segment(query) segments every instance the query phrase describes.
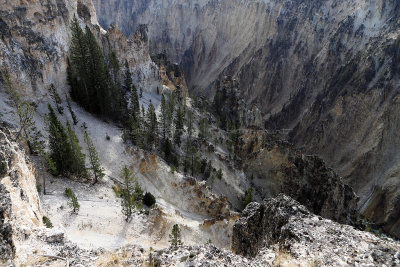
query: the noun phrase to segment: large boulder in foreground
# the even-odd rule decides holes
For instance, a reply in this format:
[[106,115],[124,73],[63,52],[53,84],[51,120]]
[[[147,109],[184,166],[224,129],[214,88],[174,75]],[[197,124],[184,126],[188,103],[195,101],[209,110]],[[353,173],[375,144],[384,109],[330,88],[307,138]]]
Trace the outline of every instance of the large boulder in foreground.
[[307,262],[311,264],[316,263],[320,266],[400,266],[400,243],[388,238],[380,238],[371,233],[360,231],[351,226],[340,224],[313,214],[296,201],[286,195],[280,194],[275,198],[266,200],[262,203],[250,203],[243,212],[241,218],[234,224],[232,240],[232,249],[236,254],[258,258],[263,257],[263,251],[269,251],[272,247],[278,255],[284,252],[286,261],[297,264]]

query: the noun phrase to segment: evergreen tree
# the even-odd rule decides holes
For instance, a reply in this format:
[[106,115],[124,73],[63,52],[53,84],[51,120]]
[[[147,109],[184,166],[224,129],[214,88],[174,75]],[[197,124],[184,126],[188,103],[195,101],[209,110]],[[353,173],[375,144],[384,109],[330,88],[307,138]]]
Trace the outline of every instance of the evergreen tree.
[[68,204],[74,213],[75,213],[79,212],[80,206],[78,202],[78,200],[74,192],[70,188],[66,188],[65,193],[68,199]]
[[57,109],[59,113],[59,114],[63,114],[64,108],[62,105],[62,101],[60,96],[57,91],[54,85],[55,84],[51,84],[49,90],[50,95],[53,99],[56,104]]
[[176,249],[179,246],[183,245],[182,241],[181,240],[181,231],[177,223],[173,227],[169,236],[170,240],[169,241],[172,247]]
[[254,189],[252,187],[250,188],[249,189],[245,191],[245,194],[242,200],[242,203],[245,208],[249,203],[251,203],[253,200],[253,193]]
[[33,106],[27,102],[22,101],[20,96],[18,92],[13,83],[7,74],[2,75],[3,81],[3,86],[6,92],[9,96],[12,102],[12,106],[16,109],[20,128],[19,129],[16,135],[15,141],[18,141],[21,136],[25,139],[29,148],[31,154],[38,154],[44,147],[42,136],[41,132],[37,129],[35,124],[34,117],[35,111]]
[[140,87],[140,98],[144,97],[143,96],[143,89],[144,88]]
[[117,54],[115,51],[111,51],[113,52],[110,55],[110,64],[112,79],[115,85],[119,83],[119,78],[120,64],[118,59]]
[[67,133],[65,129],[62,125],[50,104],[48,104],[49,114],[47,114],[47,118],[49,137],[50,157],[59,173],[66,173],[69,169],[72,164],[72,150],[69,142],[69,138]]
[[105,176],[104,171],[104,170],[101,166],[100,160],[99,159],[98,154],[92,140],[87,132],[85,130],[84,136],[84,140],[87,146],[89,161],[90,165],[90,169],[94,177],[94,181],[93,185],[97,183],[99,179],[101,179]]
[[161,101],[160,109],[161,113],[160,124],[161,122],[161,130],[163,137],[163,141],[164,143],[166,139],[169,134],[168,131],[169,130],[167,122],[168,115],[167,114],[167,107],[165,98],[164,94],[162,94]]
[[75,113],[74,112],[71,105],[71,101],[69,97],[65,98],[67,99],[67,106],[72,118],[74,126],[75,125],[79,124],[78,123],[78,120]]
[[154,106],[150,99],[150,101],[146,116],[147,116],[147,135],[146,133],[147,141],[146,139],[148,147],[150,148],[155,144],[157,140],[158,130],[158,124]]
[[184,131],[184,114],[182,110],[181,106],[179,106],[177,112],[175,122],[174,142],[179,148],[181,144],[181,136],[183,135]]
[[169,92],[167,99],[166,115],[167,123],[167,131],[170,135],[172,131],[172,130],[175,107],[176,103],[174,94],[170,93]]
[[67,124],[67,129],[70,147],[71,147],[72,154],[70,170],[73,173],[79,176],[79,177],[86,178],[88,177],[87,172],[87,170],[85,164],[85,154],[82,153],[81,148],[79,144],[79,141],[75,133],[72,129],[68,121]]
[[73,19],[70,26],[72,35],[71,39],[70,50],[70,57],[67,61],[67,75],[68,83],[71,88],[71,96],[79,103],[90,111],[92,110],[91,105],[91,100],[89,90],[90,90],[89,77],[89,65],[88,46],[86,40],[85,35],[75,15]]
[[131,109],[136,113],[139,115],[140,115],[140,106],[139,99],[136,86],[134,85],[132,85],[131,90],[132,88],[131,99]]
[[126,165],[122,170],[121,175],[123,180],[122,197],[122,203],[121,201],[122,208],[122,212],[125,217],[125,220],[128,221],[132,215],[135,204],[134,194],[135,186],[135,178],[133,174],[127,167]]
[[193,112],[191,110],[187,110],[186,117],[186,122],[188,137],[191,142],[191,140],[194,130],[194,123]]
[[[125,89],[126,91],[130,91],[132,89],[133,83],[129,66],[127,59],[125,62],[125,79],[124,83]],[[137,95],[137,92],[136,93]]]
[[89,65],[90,73],[89,73],[91,89],[91,98],[94,103],[94,107],[93,112],[103,115],[109,115],[112,110],[112,104],[119,100],[118,96],[112,96],[110,88],[110,80],[107,67],[105,63],[103,54],[99,45],[95,37],[87,25],[85,31],[85,38],[87,43],[89,58]]
[[208,135],[209,127],[209,122],[207,118],[202,118],[199,123],[199,137],[203,139],[207,139]]

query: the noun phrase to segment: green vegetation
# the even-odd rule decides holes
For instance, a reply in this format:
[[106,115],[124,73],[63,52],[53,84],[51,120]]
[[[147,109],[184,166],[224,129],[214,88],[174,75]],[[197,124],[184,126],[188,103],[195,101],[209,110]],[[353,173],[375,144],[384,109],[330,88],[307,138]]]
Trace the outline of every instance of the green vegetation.
[[[116,188],[121,191],[120,194],[122,198],[121,207],[122,205],[122,212],[125,217],[125,220],[128,221],[131,217],[135,208],[141,209],[141,206],[143,198],[143,191],[140,186],[134,174],[125,165],[121,172],[121,176],[123,180],[121,188]],[[116,193],[117,191],[115,188],[114,190]]]
[[59,113],[59,114],[63,114],[64,109],[62,105],[62,101],[61,98],[58,93],[54,85],[55,84],[51,84],[49,90],[50,95],[53,99],[56,105],[57,109]]
[[150,101],[146,116],[146,144],[148,149],[152,149],[153,145],[155,145],[157,141],[158,133],[158,124],[157,117],[156,115],[154,106],[150,99]]
[[253,201],[253,193],[254,189],[252,188],[248,188],[250,189],[246,190],[245,194],[242,200],[243,206],[246,207],[247,205]]
[[42,219],[43,222],[47,228],[53,228],[53,225],[51,221],[47,216],[43,216]]
[[64,174],[75,175],[82,178],[87,178],[87,171],[85,165],[85,155],[81,152],[81,148],[79,144],[79,141],[75,133],[72,129],[69,123],[67,123],[67,129],[62,125],[50,104],[48,105],[49,113],[46,118],[49,135],[50,156],[47,160],[51,167],[53,175]]
[[75,213],[79,212],[80,206],[78,202],[77,198],[74,192],[70,188],[66,188],[65,193],[65,194],[68,199],[68,204],[70,208],[71,208],[73,213]]
[[153,207],[151,206],[155,205],[156,201],[155,197],[150,192],[146,192],[146,193],[143,198],[143,204],[149,207]]
[[89,160],[90,167],[89,168],[94,178],[94,180],[93,184],[97,183],[99,179],[101,179],[105,176],[104,171],[104,170],[101,166],[97,151],[94,145],[92,140],[87,132],[85,130],[84,136],[84,140],[87,147]]
[[74,100],[90,112],[107,117],[118,118],[120,113],[122,93],[118,79],[120,69],[118,60],[115,52],[111,53],[110,58],[110,68],[107,67],[103,53],[95,37],[87,25],[84,32],[75,16],[71,23],[71,29],[72,35],[70,47],[70,56],[68,60],[67,77],[71,90],[71,95]]
[[73,110],[71,105],[71,101],[69,97],[65,98],[67,99],[67,106],[73,120],[73,124],[76,125],[78,124],[78,120]]
[[181,144],[181,138],[184,132],[184,113],[181,107],[182,106],[179,106],[176,113],[175,124],[174,142],[179,148]]
[[36,127],[34,119],[35,108],[31,104],[26,101],[22,101],[20,96],[18,92],[13,83],[7,74],[2,75],[3,82],[3,86],[6,92],[9,96],[11,100],[13,106],[17,111],[17,115],[19,123],[19,129],[17,132],[15,140],[16,141],[20,140],[21,136],[26,141],[31,154],[43,154],[44,148],[44,143],[42,139],[43,137],[40,131]]
[[176,249],[179,246],[183,245],[183,244],[181,240],[181,231],[177,223],[173,227],[169,236],[169,241],[172,247]]

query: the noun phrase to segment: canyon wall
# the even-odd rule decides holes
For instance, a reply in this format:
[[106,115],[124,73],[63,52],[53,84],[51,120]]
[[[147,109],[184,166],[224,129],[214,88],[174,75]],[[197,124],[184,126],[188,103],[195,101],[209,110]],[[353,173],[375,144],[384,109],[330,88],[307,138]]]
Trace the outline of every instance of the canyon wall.
[[166,51],[169,57],[183,66],[189,88],[193,92],[212,96],[214,83],[228,74],[238,80],[243,98],[249,107],[256,106],[262,111],[266,128],[274,130],[285,130],[290,141],[305,152],[318,154],[342,176],[360,196],[359,208],[367,218],[375,221],[390,233],[400,237],[399,211],[400,207],[400,143],[397,137],[400,126],[398,110],[400,43],[400,4],[394,0],[371,0],[278,1],[202,0],[190,1],[176,0],[165,1],[93,0],[100,17],[100,22],[105,28],[112,22],[117,22],[126,34],[133,32],[140,24],[148,24],[151,49],[155,52]]

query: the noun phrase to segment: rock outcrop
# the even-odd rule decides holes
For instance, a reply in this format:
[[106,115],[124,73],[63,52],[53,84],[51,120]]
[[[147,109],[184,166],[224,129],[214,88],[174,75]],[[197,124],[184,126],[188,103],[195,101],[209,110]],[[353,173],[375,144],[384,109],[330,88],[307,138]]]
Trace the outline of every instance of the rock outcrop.
[[261,199],[276,197],[279,193],[283,193],[295,199],[314,213],[341,223],[354,224],[357,216],[357,207],[358,197],[349,186],[345,184],[339,176],[330,168],[328,168],[323,160],[316,156],[305,155],[292,147],[289,143],[281,141],[277,136],[262,130],[253,129],[242,131],[237,152],[241,158],[244,170],[251,179],[256,194]]
[[30,230],[41,225],[42,221],[40,202],[36,187],[36,172],[25,156],[25,153],[18,145],[11,141],[11,136],[5,129],[0,129],[0,167],[1,165],[0,179],[0,262],[6,260],[14,258],[23,242],[29,237]]
[[232,250],[237,254],[256,257],[256,259],[262,258],[265,252],[270,253],[269,249],[274,248],[278,258],[280,253],[286,252],[282,265],[293,264],[327,266],[397,266],[400,262],[400,244],[390,239],[382,239],[371,233],[359,231],[350,226],[338,224],[310,213],[306,208],[293,199],[281,194],[277,198],[267,200],[262,203],[250,203],[242,214],[242,218],[238,220],[234,226],[232,241]]

